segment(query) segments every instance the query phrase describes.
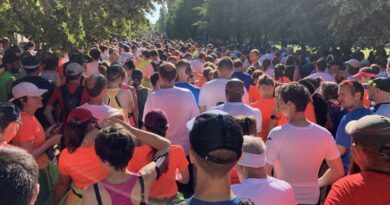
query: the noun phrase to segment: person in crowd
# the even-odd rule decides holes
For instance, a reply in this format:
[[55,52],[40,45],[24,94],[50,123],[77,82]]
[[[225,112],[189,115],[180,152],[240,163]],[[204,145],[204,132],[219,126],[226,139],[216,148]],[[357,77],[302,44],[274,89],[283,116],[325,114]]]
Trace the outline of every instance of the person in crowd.
[[8,102],[0,102],[0,117],[1,115],[0,122],[0,145],[9,143],[15,136],[19,129],[21,120],[21,112],[19,108],[13,104]]
[[12,144],[28,151],[36,159],[39,170],[39,175],[40,193],[37,200],[37,204],[46,204],[51,200],[53,179],[51,177],[56,173],[52,173],[53,169],[50,165],[50,159],[46,152],[50,148],[57,144],[59,144],[62,137],[55,128],[55,126],[51,126],[46,132],[42,126],[34,115],[39,108],[43,107],[42,100],[42,95],[48,90],[40,89],[34,84],[27,82],[22,82],[12,87],[12,93],[13,97],[10,101],[17,105],[21,111],[21,123],[18,132],[12,140]]
[[[83,68],[80,64],[76,63],[68,63],[64,65],[64,70],[66,78],[66,84],[59,87],[55,88],[48,102],[45,107],[44,112],[46,118],[48,122],[52,125],[59,121],[64,121],[71,110],[87,102],[89,98],[85,88],[81,83]],[[62,113],[61,116],[56,118],[54,114],[56,113],[55,107],[58,102],[59,108],[59,112]]]
[[342,73],[342,76],[343,80],[352,80],[354,75],[358,73],[361,66],[361,62],[359,60],[355,59],[351,59],[345,62],[345,69]]
[[189,83],[192,73],[191,64],[183,60],[181,60],[176,64],[177,74],[177,79],[175,85],[176,87],[183,88],[190,90],[194,96],[197,104],[198,102],[200,89],[194,85],[193,85],[190,83]]
[[277,64],[274,69],[274,78],[275,82],[280,83],[289,83],[291,82],[288,77],[285,76],[285,74],[286,70],[284,65],[282,64]]
[[[41,71],[40,70],[41,64],[40,60],[37,56],[27,55],[21,60],[23,69],[26,71],[26,76],[15,81],[14,81],[12,86],[14,86],[22,82],[29,82],[37,86],[38,88],[47,90],[47,92],[43,94],[43,98],[42,101],[43,105],[46,105],[52,93],[55,88],[55,84],[52,82],[45,79],[40,76]],[[47,121],[45,116],[44,115],[44,109],[43,107],[38,109],[35,115],[39,121],[41,125],[45,128],[49,127],[51,124]]]
[[158,72],[159,68],[163,62],[163,61],[160,60],[158,51],[156,50],[151,50],[150,53],[150,62],[153,68],[153,72]]
[[234,70],[234,71],[231,77],[232,79],[235,78],[239,79],[244,82],[244,83],[246,90],[249,90],[250,88],[250,86],[253,82],[251,76],[245,72],[246,70],[243,65],[242,61],[238,59],[234,61],[234,66],[233,64]]
[[18,204],[29,205],[35,204],[38,195],[40,191],[40,186],[38,182],[39,173],[38,171],[38,167],[32,155],[26,151],[22,149],[16,147],[8,146],[0,146],[0,183],[1,187],[0,192],[0,200],[2,204]]
[[256,102],[261,99],[261,94],[259,89],[258,88],[258,82],[260,77],[264,75],[264,72],[260,70],[257,70],[253,72],[251,76],[252,78],[253,83],[250,86],[250,88],[248,92],[249,98],[249,102],[252,103]]
[[359,167],[361,171],[360,173],[352,174],[338,180],[332,187],[325,202],[325,205],[360,205],[367,204],[386,205],[390,200],[389,190],[390,188],[390,169],[389,165],[390,135],[390,119],[386,117],[378,115],[372,115],[368,116],[364,116],[358,120],[350,121],[346,127],[346,131],[352,136],[352,142],[351,151],[353,160]]
[[270,59],[264,59],[262,62],[263,70],[266,74],[272,77],[274,77],[274,69],[272,65],[272,63]]
[[256,119],[254,116],[250,116],[236,115],[238,116],[234,116],[235,121],[239,124],[243,132],[243,135],[250,135],[255,136],[259,133],[257,133],[256,123]]
[[374,102],[375,103],[374,110],[373,110],[375,114],[382,115],[388,117],[390,117],[390,77],[379,77],[369,81],[368,86],[368,98]]
[[[190,90],[174,87],[175,81],[177,77],[177,71],[175,65],[168,63],[164,63],[160,66],[159,73],[159,81],[161,88],[151,93],[148,97],[146,101],[144,111],[143,122],[145,122],[145,117],[147,113],[154,109],[160,109],[164,111],[167,115],[168,123],[173,126],[168,128],[167,134],[167,138],[174,144],[181,145],[185,151],[186,155],[188,155],[189,146],[189,142],[188,133],[186,127],[186,122],[197,116],[199,112],[195,99],[193,95]],[[180,115],[176,112],[180,110]],[[172,99],[176,99],[173,102]]]
[[44,69],[41,73],[41,77],[54,83],[56,87],[60,87],[62,85],[61,82],[61,78],[57,71],[59,63],[59,58],[54,54],[47,54],[44,59],[43,61]]
[[143,76],[142,71],[136,69],[132,72],[131,77],[133,83],[132,86],[134,86],[135,90],[136,90],[137,98],[138,112],[139,110],[138,117],[138,126],[141,127],[142,125],[142,119],[145,105],[148,95],[150,91],[148,88],[142,86],[141,81],[142,83]]
[[232,192],[238,196],[250,199],[256,204],[273,205],[295,205],[297,204],[292,187],[286,182],[267,175],[264,167],[266,162],[265,153],[266,147],[263,141],[253,136],[244,136],[243,148],[242,155],[236,166],[236,168],[240,180],[240,184],[232,185]]
[[240,158],[242,153],[243,135],[239,125],[230,115],[221,115],[205,113],[196,118],[190,130],[190,141],[191,145],[190,154],[190,158],[196,169],[195,186],[194,196],[187,200],[187,204],[197,205],[198,204],[209,205],[230,204],[234,205],[239,204],[255,204],[249,200],[237,197],[232,191],[230,184],[230,172]]
[[121,87],[123,81],[123,77],[126,76],[125,71],[123,67],[118,65],[108,67],[107,74],[107,95],[105,99],[105,104],[113,108],[122,110],[126,120],[128,118],[133,126],[138,120],[138,116],[134,120],[133,115],[134,105],[135,107],[133,96],[130,90],[125,88]]
[[150,51],[146,49],[144,50],[142,50],[142,54],[141,59],[137,64],[136,62],[136,68],[140,69],[143,73],[144,80],[142,85],[146,87],[150,87],[150,83],[149,82],[150,78],[153,73],[154,72],[153,67],[150,61]]
[[336,80],[334,76],[333,76],[328,72],[327,71],[327,62],[325,61],[326,60],[322,58],[318,60],[317,59],[316,66],[316,71],[310,75],[309,74],[308,78],[312,78],[314,79],[319,78],[324,82],[336,82]]
[[91,57],[92,61],[86,64],[86,70],[84,76],[87,78],[93,74],[99,74],[99,66],[101,55],[101,53],[99,49],[97,48],[92,48],[89,52],[89,56]]
[[331,126],[329,130],[334,137],[336,136],[336,133],[340,122],[342,117],[347,113],[347,110],[343,108],[342,107],[338,99],[338,84],[333,82],[323,82],[321,86],[321,94],[325,101],[327,102],[328,106],[328,110],[330,117]]
[[[101,181],[88,187],[83,196],[82,204],[88,205],[133,204],[147,204],[151,187],[154,181],[159,179],[167,171],[167,161],[170,142],[166,139],[155,134],[137,129],[122,121],[116,119],[116,124],[100,130],[96,137],[94,145],[96,154],[108,169],[109,173],[107,177]],[[127,171],[128,162],[133,158],[135,147],[141,143],[149,145],[157,150],[152,162],[144,166],[137,174]]]
[[364,107],[363,102],[364,87],[358,82],[353,80],[345,80],[339,85],[339,89],[338,93],[339,95],[338,99],[343,107],[348,110],[348,113],[343,116],[338,127],[336,135],[336,142],[343,162],[344,172],[346,175],[348,172],[350,167],[351,161],[350,149],[352,141],[351,142],[351,137],[345,130],[347,123],[353,120],[356,120],[367,115],[371,115],[372,111]]
[[[310,99],[310,94],[304,86],[294,82],[294,83],[280,85],[276,90],[277,105],[282,115],[288,117],[288,123],[277,127],[271,130],[268,136],[266,144],[266,174],[271,175],[272,171],[275,177],[289,183],[293,188],[298,204],[317,204],[320,194],[319,189],[332,183],[343,176],[343,170],[339,152],[332,135],[324,128],[312,122],[308,121],[305,114],[306,107]],[[329,168],[322,177],[318,178],[318,173],[321,165],[325,158]]]
[[234,117],[235,116],[241,115],[246,116],[254,116],[256,120],[256,127],[257,133],[261,133],[262,123],[262,116],[261,111],[255,108],[253,108],[243,103],[242,98],[245,89],[244,84],[241,80],[237,79],[232,79],[227,82],[225,90],[225,94],[226,96],[227,102],[212,109],[219,109],[229,114]]
[[368,83],[368,81],[375,78],[376,76],[376,71],[371,67],[362,67],[357,74],[353,75],[353,78],[357,80],[361,83],[363,84]]
[[380,70],[376,77],[389,77],[387,71],[386,73],[386,69],[388,62],[386,62],[386,57],[384,56],[377,56],[375,59],[375,64],[379,65]]
[[150,80],[152,87],[152,88],[148,90],[151,92],[148,93],[151,93],[153,91],[159,90],[161,88],[159,78],[159,73],[157,72],[155,73],[153,73],[150,78]]
[[124,84],[133,85],[133,82],[131,77],[132,75],[132,73],[136,68],[134,64],[134,61],[130,59],[131,60],[128,60],[124,65],[123,63],[123,68],[125,69],[127,77],[123,80],[123,82]]
[[132,51],[131,53],[130,51],[130,47],[127,45],[121,45],[120,48],[119,62],[123,65],[124,64],[130,59],[133,57]]
[[107,117],[111,114],[117,111],[117,109],[111,107],[105,104],[104,103],[104,99],[106,98],[107,94],[107,80],[103,75],[99,74],[94,74],[89,77],[86,80],[85,88],[89,96],[89,98],[88,102],[78,107],[80,108],[88,110],[93,114],[94,118],[96,118],[99,124]]
[[0,102],[7,102],[10,98],[10,97],[13,81],[17,80],[16,79],[14,75],[16,73],[20,73],[21,63],[20,57],[11,51],[10,50],[6,50],[4,54],[2,59],[2,63],[0,66],[0,71],[2,68],[2,72],[0,74]]
[[254,49],[250,51],[249,56],[250,65],[254,67],[257,71],[257,69],[262,69],[262,66],[260,62],[259,61],[260,55],[260,51],[256,49]]
[[[178,194],[178,188],[176,184],[176,180],[185,184],[189,182],[188,162],[183,149],[180,145],[170,145],[170,153],[168,159],[169,163],[167,172],[161,176],[161,178],[153,183],[149,195],[149,204],[174,204],[181,198]],[[166,115],[162,110],[155,109],[146,114],[145,118],[145,122],[142,127],[147,131],[158,135],[161,137],[166,137],[166,132],[168,128],[168,121]],[[134,152],[134,156],[130,162],[128,168],[128,170],[134,173],[138,172],[151,161],[156,152],[157,151],[148,145],[144,145],[144,146],[136,148]],[[160,188],[164,186],[164,189]]]
[[206,54],[202,52],[195,58],[195,59],[190,62],[191,67],[192,71],[192,75],[194,76],[195,84],[199,86],[198,82],[199,83],[201,81],[206,57]]
[[97,122],[90,111],[78,108],[71,111],[67,118],[63,128],[64,132],[64,148],[60,154],[58,164],[60,174],[54,191],[54,195],[53,204],[59,204],[62,198],[65,203],[74,205],[81,204],[83,193],[86,188],[90,185],[98,182],[108,176],[108,170],[101,163],[95,152],[93,144],[97,133],[99,129]]

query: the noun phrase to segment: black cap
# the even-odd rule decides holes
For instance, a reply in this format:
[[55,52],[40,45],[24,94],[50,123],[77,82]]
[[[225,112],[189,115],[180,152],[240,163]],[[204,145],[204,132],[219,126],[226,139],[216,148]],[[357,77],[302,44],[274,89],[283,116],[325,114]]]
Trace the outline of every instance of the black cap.
[[17,106],[12,103],[6,102],[0,102],[0,122],[3,122],[8,123],[13,122],[17,120],[20,114],[20,110]]
[[390,92],[390,78],[388,77],[380,77],[369,81],[368,83],[369,85],[384,91],[389,92]]
[[[227,164],[232,163],[238,161],[241,156],[242,151],[243,139],[243,135],[242,130],[240,126],[234,119],[234,118],[228,115],[220,115],[214,114],[206,113],[199,116],[195,119],[195,123],[190,132],[190,143],[192,148],[198,155],[204,159],[214,163],[221,164]],[[212,152],[218,150],[228,150],[234,152],[235,157],[231,158],[225,158],[213,156]]]
[[38,69],[40,65],[40,61],[38,57],[34,56],[25,56],[22,60],[22,64],[24,69],[27,70],[34,70]]

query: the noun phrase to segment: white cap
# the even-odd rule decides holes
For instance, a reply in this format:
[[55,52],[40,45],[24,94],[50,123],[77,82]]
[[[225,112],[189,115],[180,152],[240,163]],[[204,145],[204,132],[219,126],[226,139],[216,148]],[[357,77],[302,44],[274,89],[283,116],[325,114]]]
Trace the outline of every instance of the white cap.
[[253,154],[245,152],[242,152],[242,153],[241,157],[237,163],[238,164],[245,167],[255,168],[259,168],[265,166],[266,160],[265,153],[259,154]]
[[44,89],[39,89],[35,84],[28,82],[22,82],[16,85],[12,88],[12,92],[13,98],[8,101],[11,102],[17,99],[25,96],[29,96],[33,97],[42,96],[48,90]]
[[354,68],[359,68],[361,66],[361,62],[355,59],[350,59],[350,60],[345,62],[345,64],[349,64],[350,65]]

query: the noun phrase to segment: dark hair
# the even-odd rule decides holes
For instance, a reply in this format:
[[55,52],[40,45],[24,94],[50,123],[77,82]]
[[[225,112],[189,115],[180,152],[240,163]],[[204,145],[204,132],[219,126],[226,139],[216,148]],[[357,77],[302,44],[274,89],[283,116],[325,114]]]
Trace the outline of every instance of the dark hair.
[[32,73],[38,70],[39,70],[41,64],[40,60],[37,56],[33,56],[27,55],[22,58],[21,62],[23,66],[23,67],[28,66],[33,66],[37,65],[37,67],[32,69],[28,69],[24,68],[24,69],[26,72],[27,73]]
[[225,70],[232,70],[233,68],[233,62],[231,58],[229,57],[224,57],[219,61],[218,68],[216,69]]
[[91,121],[86,122],[81,124],[78,124],[76,120],[72,120],[64,125],[64,139],[65,145],[70,153],[72,153],[78,149],[82,143],[85,137],[88,132],[88,126]]
[[157,50],[151,50],[149,53],[150,56],[159,56],[159,55]]
[[137,88],[141,83],[143,78],[143,74],[141,70],[136,69],[132,71],[131,75],[131,79],[132,79],[134,83],[133,86]]
[[143,50],[142,51],[142,55],[146,57],[146,58],[150,58],[150,54],[149,50],[145,49]]
[[259,87],[261,85],[266,85],[275,86],[275,83],[273,79],[267,75],[263,75],[259,78],[258,83]]
[[233,67],[235,68],[239,68],[243,67],[243,64],[241,60],[235,60],[234,63]]
[[74,52],[76,53],[71,54],[69,58],[69,63],[74,62],[72,63],[77,63],[81,65],[83,65],[85,61],[85,58],[83,54],[79,52]]
[[362,84],[355,80],[346,80],[342,81],[339,85],[339,87],[346,86],[348,86],[349,89],[352,94],[355,95],[356,93],[360,93],[361,95],[360,99],[363,100],[364,92],[364,86],[363,88]]
[[34,158],[24,150],[16,147],[0,146],[0,182],[1,186],[0,193],[1,204],[24,205],[29,205],[33,197],[36,192],[36,186],[38,183],[38,175],[39,177],[38,167]]
[[289,55],[286,60],[285,65],[287,66],[291,66],[295,65],[296,61],[296,60],[295,56],[291,55]]
[[153,86],[156,86],[159,79],[159,73],[155,73],[157,72],[153,73],[150,77],[150,80]]
[[271,61],[268,59],[264,59],[262,63],[262,65],[265,71],[270,65],[271,67]]
[[109,163],[114,169],[118,171],[126,168],[133,155],[136,144],[136,140],[135,136],[118,125],[114,125],[100,130],[96,137],[95,142],[95,150],[97,155],[101,160]]
[[310,99],[310,95],[306,87],[303,86],[296,82],[293,82],[289,84],[283,84],[277,87],[276,92],[279,97],[286,103],[289,101],[293,103],[296,107],[296,112],[305,112],[308,103],[309,103]]
[[101,56],[101,53],[98,48],[92,48],[89,52],[89,54],[92,58],[94,60],[99,60]]
[[29,42],[28,42],[24,45],[23,49],[26,51],[31,48],[35,46],[35,43],[31,41]]
[[162,63],[159,69],[159,75],[166,80],[171,82],[175,80],[177,76],[177,71],[175,65],[171,64],[173,63]]
[[248,116],[250,117],[239,115],[234,117],[235,121],[239,124],[242,130],[244,136],[245,135],[252,135],[256,136],[257,135],[256,120],[254,116]]
[[0,122],[0,132],[4,132],[4,131],[8,126],[10,123],[15,122],[17,121],[20,116],[20,114],[21,110],[15,104],[7,102],[0,102],[0,117],[1,115]]
[[56,70],[59,62],[59,58],[55,55],[51,54],[49,54],[45,60],[44,62],[45,68],[46,70],[50,70],[52,71]]
[[319,71],[325,71],[327,67],[327,61],[326,63],[325,59],[322,58],[318,60],[317,59],[316,66]]
[[332,82],[325,82],[321,85],[322,95],[325,99],[325,100],[334,99],[338,99],[338,85],[336,83]]
[[260,70],[255,70],[252,74],[251,76],[255,84],[258,80],[257,79],[261,77],[263,74],[264,76],[264,72]]
[[96,97],[101,94],[101,93],[103,90],[107,85],[107,80],[103,75],[99,74],[94,74],[92,75],[86,79],[86,91],[90,97]]
[[28,98],[27,96],[22,96],[24,97],[21,97],[17,99],[15,99],[12,103],[16,105],[20,110],[23,110],[24,109],[24,105],[23,105],[22,101],[25,102],[27,102]]
[[113,65],[115,66],[108,67],[107,72],[107,77],[108,81],[112,81],[111,82],[123,77],[123,76],[127,74],[124,73],[126,73],[123,67],[119,65]]
[[283,64],[277,64],[274,69],[275,76],[275,80],[278,80],[284,77],[285,76],[285,72],[286,68],[285,67]]

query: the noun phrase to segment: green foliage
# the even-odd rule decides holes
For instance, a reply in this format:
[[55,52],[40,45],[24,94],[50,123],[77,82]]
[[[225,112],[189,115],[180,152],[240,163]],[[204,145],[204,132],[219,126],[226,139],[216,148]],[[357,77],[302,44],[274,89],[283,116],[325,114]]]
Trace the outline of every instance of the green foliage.
[[52,46],[64,46],[68,45],[79,46],[84,46],[89,42],[97,40],[107,40],[114,37],[119,38],[139,37],[150,27],[149,23],[145,16],[145,12],[149,12],[154,9],[152,2],[157,0],[112,0],[108,1],[102,0],[3,0],[0,4],[0,25],[3,27],[0,30],[0,36],[12,36],[14,32],[21,34],[35,41]]
[[268,0],[170,0],[167,5],[168,12],[163,12],[159,22],[158,31],[167,33],[169,38],[179,38],[185,40],[192,38],[205,41],[248,42],[259,45],[265,45],[268,41],[285,42],[308,46],[319,49],[328,49],[335,46],[348,48],[355,47],[371,47],[382,46],[390,41],[390,0],[384,0]]

